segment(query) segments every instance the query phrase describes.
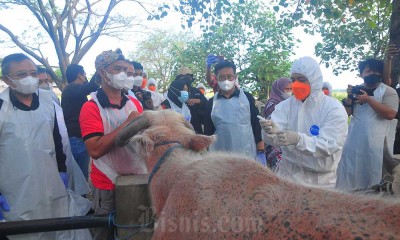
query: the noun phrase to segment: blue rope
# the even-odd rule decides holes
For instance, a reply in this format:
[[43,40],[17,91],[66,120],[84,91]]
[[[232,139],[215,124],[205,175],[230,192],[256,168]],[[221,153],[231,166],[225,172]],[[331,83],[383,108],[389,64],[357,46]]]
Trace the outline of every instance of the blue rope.
[[170,147],[164,154],[163,154],[157,162],[155,166],[150,174],[149,178],[148,179],[148,185],[150,186],[151,181],[153,177],[160,167],[161,165],[171,153],[174,149],[178,148],[182,148],[183,146],[181,144]]

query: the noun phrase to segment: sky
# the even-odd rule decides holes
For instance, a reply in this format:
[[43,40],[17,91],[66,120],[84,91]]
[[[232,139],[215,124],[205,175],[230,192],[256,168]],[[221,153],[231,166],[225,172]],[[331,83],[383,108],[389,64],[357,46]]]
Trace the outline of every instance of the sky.
[[[135,50],[135,41],[145,39],[145,33],[134,33],[122,40],[117,38],[111,38],[106,36],[98,38],[98,40],[85,56],[80,63],[85,69],[89,73],[94,73],[94,60],[98,54],[105,50],[116,49],[118,46],[127,55]],[[20,33],[24,31],[30,31],[29,26],[31,21],[36,21],[33,16],[29,17],[29,14],[23,14],[24,12],[21,8],[14,10],[2,10],[1,14],[0,23],[13,30]],[[319,58],[315,56],[314,45],[321,40],[321,36],[312,36],[297,28],[292,31],[297,38],[302,40],[293,50],[293,55],[291,61],[303,56],[310,56],[320,62]],[[333,87],[333,90],[346,89],[348,84],[354,85],[362,83],[362,79],[358,77],[356,72],[346,71],[335,77],[331,68],[326,68],[324,64],[321,64],[321,70],[323,74],[324,80],[330,82]],[[178,14],[169,14],[167,17],[159,21],[145,21],[144,31],[148,31],[155,26],[159,29],[170,29],[178,31],[182,31],[181,27],[181,20]],[[13,47],[9,44],[0,41],[0,58],[9,54],[22,51],[19,48]],[[56,66],[58,61],[52,50],[52,46],[50,42],[48,45],[44,45],[42,49],[45,56],[48,56],[51,65]],[[122,5],[116,9],[122,14],[128,14],[133,10]],[[0,40],[8,39],[6,34],[0,33]],[[199,33],[193,32],[194,35]],[[192,31],[196,31],[194,27]]]

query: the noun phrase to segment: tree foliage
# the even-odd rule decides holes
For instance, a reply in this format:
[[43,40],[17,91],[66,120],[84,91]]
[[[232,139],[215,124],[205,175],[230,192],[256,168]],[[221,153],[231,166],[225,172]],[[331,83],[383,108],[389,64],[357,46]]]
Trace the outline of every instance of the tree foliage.
[[149,78],[154,78],[158,80],[158,88],[163,92],[165,92],[169,84],[173,79],[178,68],[178,62],[179,56],[184,50],[188,42],[190,42],[189,35],[184,33],[177,33],[172,31],[162,30],[155,30],[144,39],[137,44],[137,48],[134,52],[129,54],[130,59],[139,62],[144,66]]
[[303,27],[304,31],[311,34],[320,33],[323,39],[316,47],[316,55],[320,57],[327,67],[331,65],[336,75],[344,70],[355,70],[359,61],[368,57],[383,58],[389,39],[389,34],[390,16],[392,12],[392,5],[390,0],[378,0],[374,1],[364,0],[351,1],[343,0],[331,0],[327,1],[307,0],[275,0],[274,9],[288,25]]
[[195,69],[195,74],[200,80],[204,79],[205,64],[205,60],[208,54],[222,55],[226,59],[231,59],[235,62],[242,87],[261,98],[265,98],[268,92],[268,88],[278,77],[288,76],[290,67],[289,59],[294,43],[294,39],[289,28],[276,18],[261,1],[251,1],[244,3],[236,3],[230,4],[228,14],[223,15],[219,22],[204,28],[203,37],[198,40],[191,42],[186,49],[180,56],[181,65],[185,64]]
[[[124,17],[120,15],[112,13],[115,8],[122,0],[111,0],[107,1],[91,0],[68,0],[62,1],[46,0],[2,0],[0,3],[0,9],[18,9],[18,13],[31,14],[35,20],[31,22],[22,35],[19,35],[10,27],[0,24],[0,30],[6,34],[12,42],[43,65],[50,71],[58,86],[62,88],[65,83],[65,73],[67,66],[71,63],[78,63],[94,44],[101,35],[109,35],[114,36],[132,26],[133,17]],[[55,74],[47,57],[43,53],[43,47],[47,42],[51,42],[59,61],[59,67],[64,79],[61,79]]]

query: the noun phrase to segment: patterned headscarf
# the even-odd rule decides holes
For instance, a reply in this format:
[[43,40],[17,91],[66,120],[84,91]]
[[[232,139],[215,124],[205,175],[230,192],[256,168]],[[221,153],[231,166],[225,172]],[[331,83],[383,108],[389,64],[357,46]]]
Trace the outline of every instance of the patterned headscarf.
[[99,55],[96,57],[95,64],[96,71],[100,69],[102,69],[115,62],[119,60],[121,60],[125,61],[124,55],[123,55],[121,50],[119,48],[114,51],[110,50],[108,51],[104,51]]

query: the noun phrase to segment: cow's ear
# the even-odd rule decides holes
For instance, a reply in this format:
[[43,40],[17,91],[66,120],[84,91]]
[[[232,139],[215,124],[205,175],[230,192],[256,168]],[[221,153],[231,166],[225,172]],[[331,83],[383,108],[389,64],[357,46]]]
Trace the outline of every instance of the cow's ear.
[[192,150],[197,152],[205,150],[205,149],[216,140],[215,136],[209,136],[197,134],[195,135],[190,136],[187,147]]

